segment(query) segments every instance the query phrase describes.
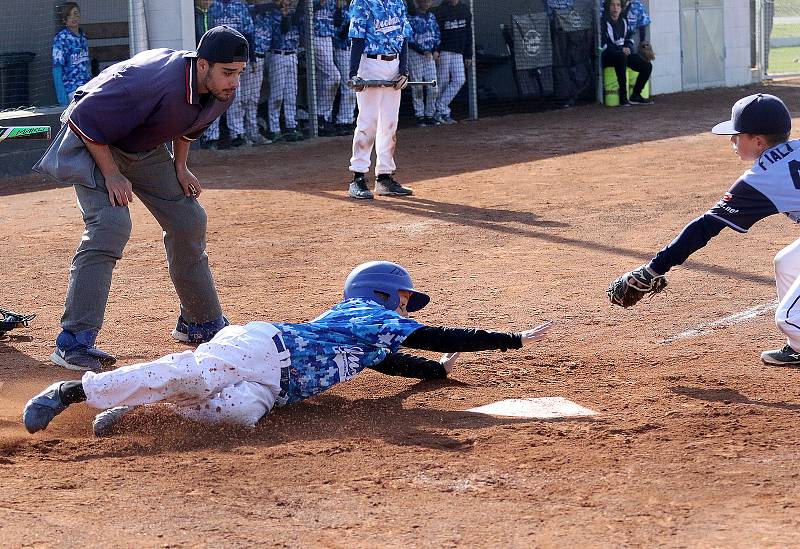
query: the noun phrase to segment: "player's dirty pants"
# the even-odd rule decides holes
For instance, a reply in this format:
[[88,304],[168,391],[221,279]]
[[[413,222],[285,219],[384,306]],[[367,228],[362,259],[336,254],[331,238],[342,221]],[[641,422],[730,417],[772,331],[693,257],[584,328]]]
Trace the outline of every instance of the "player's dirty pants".
[[437,114],[444,115],[450,115],[451,111],[449,106],[454,97],[456,96],[466,80],[463,56],[462,54],[448,51],[441,51],[437,69],[437,85],[440,91],[437,101],[436,108]]
[[617,77],[619,87],[620,101],[623,102],[627,101],[627,68],[630,68],[638,73],[636,81],[632,90],[632,95],[640,95],[652,72],[652,63],[646,60],[636,53],[632,53],[627,56],[622,51],[616,52],[606,49],[601,54],[602,65],[604,68],[613,66]]
[[284,345],[279,332],[273,325],[262,322],[251,322],[244,326],[230,325],[218,332],[210,342],[199,345],[196,350],[172,354],[151,362],[136,364],[101,373],[88,372],[82,379],[88,405],[102,410],[120,406],[133,406],[165,402],[177,405],[179,414],[199,421],[228,422],[251,427],[275,405],[281,406],[286,403],[286,394],[290,356]]
[[269,123],[270,131],[274,133],[280,132],[280,119],[281,105],[283,108],[285,125],[286,129],[296,129],[296,124],[297,70],[298,59],[296,53],[283,54],[272,52],[269,59],[269,76],[270,92],[268,105]]
[[324,117],[326,121],[331,122],[335,96],[340,79],[340,75],[334,60],[334,53],[332,41],[332,37],[324,37],[314,36],[315,67],[317,82],[317,86],[318,114]]
[[354,119],[354,115],[356,104],[356,93],[346,85],[348,79],[350,55],[350,49],[341,50],[337,48],[334,52],[334,59],[340,73],[340,83],[339,87],[340,95],[340,100],[336,120],[336,124],[352,124]]
[[[131,181],[134,193],[155,217],[162,229],[170,276],[180,300],[182,314],[188,322],[204,322],[219,318],[222,313],[205,250],[207,217],[205,211],[195,198],[186,197],[177,178],[172,157],[164,146],[142,153],[127,153],[111,148],[114,158],[122,173]],[[75,333],[88,329],[99,330],[102,325],[115,265],[122,256],[131,231],[131,221],[129,207],[111,206],[103,176],[96,170],[96,188],[75,184],[78,205],[83,217],[85,229],[71,266],[65,308],[61,323],[63,329]]]
[[781,250],[775,257],[774,262],[777,291],[779,302],[775,315],[776,326],[787,336],[787,343],[796,351],[800,351],[800,238]]
[[[393,157],[396,144],[396,134],[401,96],[401,92],[390,87],[369,87],[356,94],[359,111],[353,143],[353,154],[350,161],[350,172],[365,173],[369,171],[371,154],[374,145],[376,151],[376,175],[395,173],[396,167]],[[396,80],[399,76],[399,60],[386,61],[379,59],[371,59],[362,54],[358,75],[365,80]]]
[[240,92],[242,96],[242,102],[244,113],[244,134],[252,140],[260,137],[257,124],[257,110],[259,102],[264,73],[264,69],[265,61],[264,57],[257,57],[255,63],[250,63],[242,74],[241,79]]
[[[430,81],[437,78],[436,71],[436,64],[432,57],[428,57],[413,50],[409,50],[408,55],[408,59],[410,74],[410,79],[416,81]],[[420,117],[434,117],[436,109],[436,95],[435,88],[419,86],[412,87],[412,99],[415,116]]]

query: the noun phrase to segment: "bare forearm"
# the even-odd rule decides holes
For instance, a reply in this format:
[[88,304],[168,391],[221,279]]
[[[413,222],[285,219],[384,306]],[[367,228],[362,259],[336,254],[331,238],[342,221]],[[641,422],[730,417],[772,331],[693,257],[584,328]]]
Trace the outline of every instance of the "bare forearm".
[[87,141],[85,145],[101,172],[105,178],[110,178],[120,173],[119,168],[114,159],[109,146],[107,145],[99,145]]
[[175,139],[173,142],[173,153],[175,166],[179,168],[187,168],[188,154],[191,143],[183,139]]

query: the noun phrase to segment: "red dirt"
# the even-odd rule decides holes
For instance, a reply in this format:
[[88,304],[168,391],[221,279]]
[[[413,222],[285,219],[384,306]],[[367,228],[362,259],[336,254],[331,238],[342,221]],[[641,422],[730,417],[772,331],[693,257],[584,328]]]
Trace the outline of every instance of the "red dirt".
[[[413,198],[356,202],[345,197],[350,140],[335,138],[232,152],[193,153],[191,165],[207,189],[201,199],[209,214],[208,249],[225,312],[236,323],[254,319],[306,321],[338,299],[344,277],[355,264],[377,257],[403,262],[434,299],[416,317],[425,323],[523,329],[552,317],[559,325],[546,343],[521,351],[475,353],[464,358],[449,381],[419,383],[368,372],[320,397],[273,412],[253,433],[214,429],[181,421],[161,409],[139,410],[124,420],[116,437],[96,440],[90,435],[92,411],[80,405],[58,417],[47,431],[29,437],[19,422],[24,401],[51,381],[78,376],[47,363],[61,314],[69,262],[82,228],[72,189],[51,187],[34,177],[0,181],[0,250],[5,272],[2,305],[39,314],[31,327],[0,343],[0,546],[15,546],[498,546],[597,546],[785,547],[800,544],[798,446],[800,442],[800,370],[763,368],[759,351],[783,345],[770,313],[702,335],[663,344],[665,338],[775,299],[771,260],[798,232],[780,215],[761,222],[746,237],[727,230],[670,275],[670,291],[627,311],[608,306],[604,291],[611,279],[647,259],[715,201],[744,169],[725,139],[707,133],[712,124],[727,117],[731,102],[761,86],[662,96],[652,108],[608,109],[599,106],[490,119],[448,127],[400,130],[398,145],[398,179],[416,189]],[[184,349],[168,337],[179,308],[169,281],[158,226],[138,201],[133,205],[134,233],[116,273],[100,345],[126,364]],[[549,421],[480,417],[460,411],[507,397],[562,396],[601,413],[592,419]],[[766,86],[794,106],[800,101],[798,81]]]

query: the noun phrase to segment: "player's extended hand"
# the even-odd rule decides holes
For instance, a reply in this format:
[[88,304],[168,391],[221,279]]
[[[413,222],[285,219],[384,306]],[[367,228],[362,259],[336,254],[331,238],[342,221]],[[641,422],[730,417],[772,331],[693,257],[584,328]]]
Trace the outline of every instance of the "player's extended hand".
[[459,352],[452,353],[447,353],[442,355],[439,361],[445,370],[448,375],[452,372],[456,361],[461,353]]
[[401,74],[395,81],[395,83],[393,87],[395,90],[401,90],[406,88],[408,84],[408,75]]
[[133,201],[132,184],[126,177],[119,172],[109,176],[105,176],[105,184],[107,189],[110,202],[112,206],[126,206]]
[[176,166],[176,173],[179,183],[180,183],[186,197],[197,197],[202,193],[202,188],[196,176],[186,167],[180,167]]
[[521,332],[522,342],[523,346],[542,340],[555,324],[554,321],[549,320],[531,329]]
[[349,79],[347,82],[348,87],[356,92],[362,92],[365,88],[364,80],[357,76]]
[[629,56],[631,53],[631,52],[630,48],[626,47],[623,47],[622,50],[625,56]]

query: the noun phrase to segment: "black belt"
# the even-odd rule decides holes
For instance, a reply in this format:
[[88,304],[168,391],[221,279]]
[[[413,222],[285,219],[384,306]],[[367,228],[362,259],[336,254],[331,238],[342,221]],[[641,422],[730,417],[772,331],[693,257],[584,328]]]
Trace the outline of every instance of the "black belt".
[[258,58],[265,58],[265,54],[261,53],[255,53],[255,57]]
[[387,55],[375,54],[367,54],[366,57],[372,59],[377,59],[387,61],[393,61],[393,60],[397,59],[398,55],[396,54]]
[[296,53],[296,51],[294,50],[271,50],[271,53],[276,54],[288,55]]

